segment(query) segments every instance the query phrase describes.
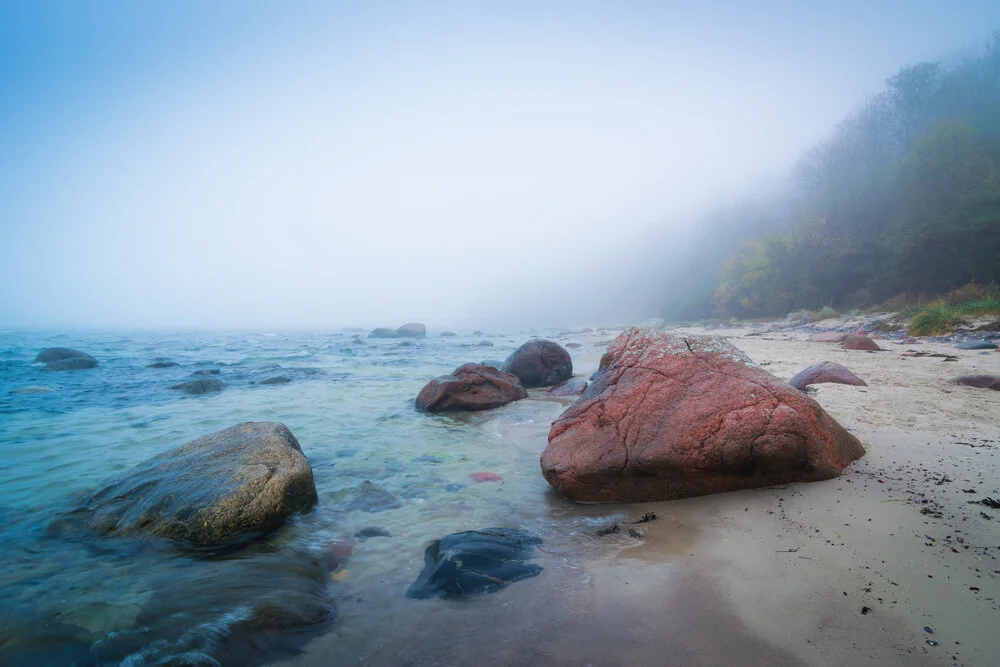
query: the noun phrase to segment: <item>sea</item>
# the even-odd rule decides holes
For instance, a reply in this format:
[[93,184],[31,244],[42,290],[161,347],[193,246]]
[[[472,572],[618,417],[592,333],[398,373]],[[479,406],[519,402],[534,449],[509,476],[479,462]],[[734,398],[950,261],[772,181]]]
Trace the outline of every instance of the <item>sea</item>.
[[[610,331],[495,331],[413,339],[369,339],[360,328],[326,332],[0,332],[0,665],[214,665],[463,664],[466,659],[448,653],[448,619],[476,619],[486,637],[500,632],[489,619],[508,613],[527,620],[545,604],[538,591],[588,585],[580,563],[609,549],[606,527],[624,517],[622,507],[571,504],[554,493],[542,477],[538,462],[551,422],[575,399],[551,397],[544,389],[531,390],[529,398],[492,411],[433,416],[415,411],[413,399],[427,381],[469,361],[501,360],[529,339],[541,336],[570,346],[578,376],[594,371]],[[211,555],[191,553],[162,540],[106,537],[65,527],[85,498],[150,457],[199,437],[244,421],[280,421],[292,429],[312,467],[319,496],[318,505],[260,541],[237,551]],[[421,571],[427,546],[450,533],[496,527],[518,529],[541,539],[539,576],[468,600],[409,600],[405,592]],[[41,349],[58,346],[83,350],[100,361],[96,369],[47,373],[34,359]],[[169,387],[205,375],[224,382],[222,392],[191,396]],[[291,380],[280,385],[260,382],[278,375]],[[157,361],[176,361],[176,367],[152,368]],[[423,641],[439,632],[440,642]]]

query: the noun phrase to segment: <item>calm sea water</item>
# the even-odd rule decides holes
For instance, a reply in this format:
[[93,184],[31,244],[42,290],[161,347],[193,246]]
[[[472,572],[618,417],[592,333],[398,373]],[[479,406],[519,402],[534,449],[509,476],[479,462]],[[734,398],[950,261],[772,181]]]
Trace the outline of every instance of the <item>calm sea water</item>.
[[[415,412],[411,402],[426,381],[471,360],[501,359],[535,333],[564,342],[574,338],[570,332],[523,332],[499,336],[355,341],[353,330],[329,333],[153,334],[0,333],[0,664],[52,665],[255,664],[291,659],[319,633],[340,635],[331,664],[365,661],[408,615],[453,601],[407,601],[405,591],[421,569],[425,545],[452,532],[497,526],[525,529],[545,539],[545,572],[568,567],[592,541],[593,527],[613,516],[613,509],[571,505],[551,493],[537,467],[550,422],[570,403],[534,389],[531,398],[488,413],[436,417]],[[105,538],[59,531],[59,519],[77,507],[81,496],[102,487],[144,459],[207,433],[250,419],[282,421],[294,432],[313,468],[320,499],[318,507],[258,544],[222,558],[197,558],[156,540]],[[329,575],[326,590],[337,612],[317,626],[299,575],[317,563],[334,568],[349,550],[352,554]],[[101,364],[94,370],[47,373],[32,361],[41,348],[68,346],[91,353]],[[189,397],[167,388],[199,370],[218,369],[226,390],[216,394]],[[279,614],[301,609],[301,621],[247,629],[239,624],[273,607]],[[593,371],[600,352],[590,342],[576,354],[577,374]],[[356,530],[376,527],[392,535],[350,544]],[[496,472],[504,481],[474,483],[471,472]],[[278,375],[293,378],[287,385],[259,385],[258,380]],[[147,366],[158,359],[177,361],[178,367],[154,369]]]

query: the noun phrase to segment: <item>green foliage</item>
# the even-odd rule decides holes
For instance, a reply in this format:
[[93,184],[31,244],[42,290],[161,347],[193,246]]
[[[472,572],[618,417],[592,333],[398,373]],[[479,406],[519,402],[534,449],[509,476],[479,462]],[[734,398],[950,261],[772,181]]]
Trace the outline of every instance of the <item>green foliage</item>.
[[[796,182],[795,205],[780,211],[759,236],[739,239],[722,265],[712,302],[718,315],[746,317],[773,316],[826,304],[831,307],[867,307],[896,295],[903,295],[889,309],[919,308],[928,302],[922,294],[939,295],[962,285],[995,281],[1000,264],[1000,43],[999,31],[984,50],[947,67],[934,61],[905,67],[887,81],[885,91],[872,97],[839,125],[831,137],[806,153],[794,169]],[[950,302],[922,310],[917,326],[939,331],[960,316],[971,302],[996,303],[996,293],[976,299],[956,296],[961,306]]]
[[940,335],[949,332],[966,323],[965,318],[979,315],[1000,314],[1000,286],[994,283],[986,284],[969,283],[948,293],[947,295],[916,311],[911,320],[908,330],[911,335]]
[[963,323],[962,319],[952,310],[942,303],[938,302],[921,310],[911,319],[908,329],[908,333],[913,336],[925,336],[942,335],[953,331]]

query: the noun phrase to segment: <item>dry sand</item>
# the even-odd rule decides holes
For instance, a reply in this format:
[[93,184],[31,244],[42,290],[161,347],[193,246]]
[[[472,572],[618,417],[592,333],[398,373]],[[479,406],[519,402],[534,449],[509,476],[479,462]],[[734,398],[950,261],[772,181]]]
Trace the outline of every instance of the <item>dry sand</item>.
[[[1000,392],[953,386],[947,380],[962,373],[1000,373],[1000,352],[960,351],[943,344],[900,345],[884,341],[885,352],[843,351],[837,345],[807,342],[808,330],[757,332],[742,328],[707,332],[726,336],[771,372],[783,380],[821,359],[842,363],[868,382],[868,387],[820,385],[814,398],[867,446],[867,455],[831,481],[611,508],[634,518],[652,510],[660,519],[635,527],[646,532],[641,540],[623,533],[595,539],[602,547],[589,553],[546,552],[546,573],[474,602],[443,602],[386,610],[395,620],[370,631],[379,635],[358,665],[1000,665],[1000,510],[969,503],[987,497],[1000,498]],[[607,331],[575,337],[585,345],[573,355],[579,372],[589,374],[596,366]],[[315,640],[293,665],[328,665],[338,639],[331,635]],[[544,449],[547,427],[514,431],[521,447]],[[958,362],[900,356],[908,348],[956,354]],[[548,496],[553,516],[572,516],[570,503]]]

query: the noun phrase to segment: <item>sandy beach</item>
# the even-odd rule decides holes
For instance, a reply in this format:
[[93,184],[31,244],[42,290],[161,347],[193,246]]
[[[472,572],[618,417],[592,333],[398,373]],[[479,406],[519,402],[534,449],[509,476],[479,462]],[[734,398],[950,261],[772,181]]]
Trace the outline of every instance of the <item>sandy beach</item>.
[[[541,496],[557,520],[579,523],[586,550],[544,550],[545,575],[469,602],[390,603],[384,611],[393,629],[374,638],[352,614],[347,600],[337,629],[307,645],[305,653],[283,665],[322,665],[353,652],[359,665],[726,665],[1000,665],[1000,644],[995,637],[1000,589],[1000,511],[972,502],[1000,495],[1000,392],[949,385],[949,378],[968,373],[1000,373],[1000,352],[958,351],[951,344],[881,342],[884,352],[850,351],[806,340],[815,331],[849,323],[835,321],[789,330],[767,327],[712,330],[674,329],[678,333],[723,335],[783,381],[821,359],[842,363],[868,382],[868,387],[822,384],[813,396],[837,420],[864,443],[868,453],[833,480],[663,502],[628,505],[573,505],[546,490]],[[503,427],[526,467],[545,448],[548,424],[528,423]],[[595,370],[609,330],[574,337],[584,345],[573,354],[578,376]],[[625,524],[653,511],[660,518],[637,527],[639,538],[624,531],[599,538],[584,518],[598,514]],[[906,349],[953,354],[959,361],[901,356]],[[535,484],[536,468],[522,473]]]

